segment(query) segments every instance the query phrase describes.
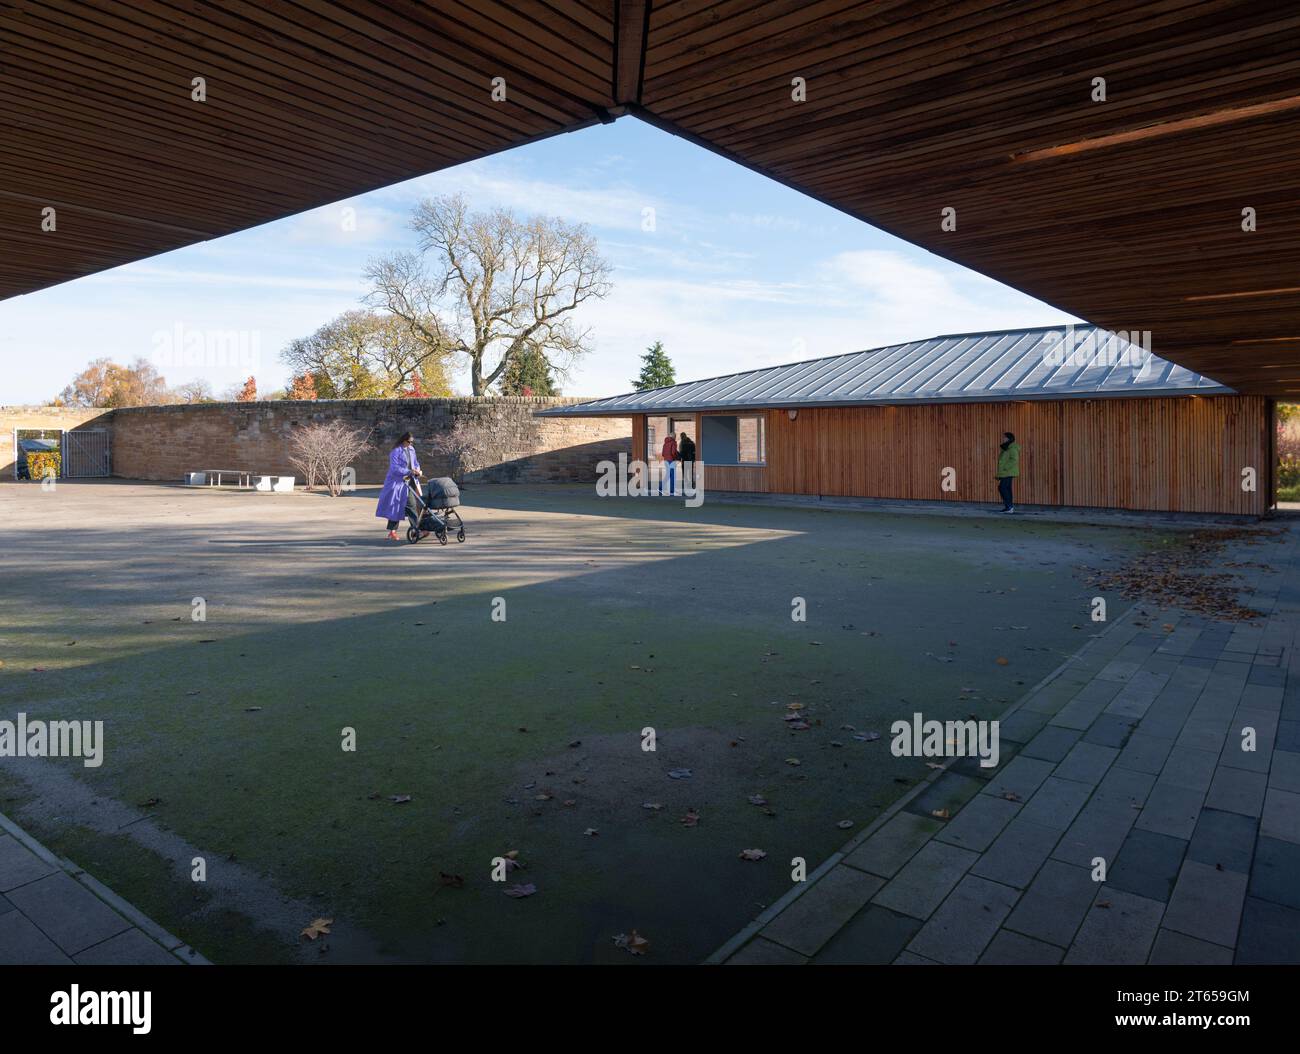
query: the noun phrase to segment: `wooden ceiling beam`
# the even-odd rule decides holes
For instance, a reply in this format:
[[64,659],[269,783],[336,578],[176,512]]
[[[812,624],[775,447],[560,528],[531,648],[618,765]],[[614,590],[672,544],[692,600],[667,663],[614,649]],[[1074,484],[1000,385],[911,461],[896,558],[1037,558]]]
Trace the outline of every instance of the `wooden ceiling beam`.
[[613,97],[615,105],[623,107],[639,106],[641,101],[651,0],[615,0],[615,34],[613,64]]

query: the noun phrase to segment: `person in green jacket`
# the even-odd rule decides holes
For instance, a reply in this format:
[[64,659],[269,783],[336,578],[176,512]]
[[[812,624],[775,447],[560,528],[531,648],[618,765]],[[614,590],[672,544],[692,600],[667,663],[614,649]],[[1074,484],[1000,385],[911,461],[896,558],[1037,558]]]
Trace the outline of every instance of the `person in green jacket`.
[[1014,513],[1013,494],[1012,496],[1013,479],[1019,475],[1020,446],[1016,441],[1013,433],[1007,432],[1004,436],[1004,440],[1000,445],[1000,452],[997,463],[996,474],[999,492],[1004,504],[1002,513]]

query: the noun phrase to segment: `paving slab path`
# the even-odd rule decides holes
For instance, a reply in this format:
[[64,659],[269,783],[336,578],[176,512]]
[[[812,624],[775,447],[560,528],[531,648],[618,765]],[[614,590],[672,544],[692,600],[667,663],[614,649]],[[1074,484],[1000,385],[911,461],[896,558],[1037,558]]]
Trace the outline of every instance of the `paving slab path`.
[[0,965],[205,965],[207,960],[71,862],[57,856],[0,813]]
[[[722,963],[1213,964],[1300,963],[1300,528],[1287,524],[1279,541],[1248,549],[1231,544],[1217,562],[1241,574],[1244,602],[1265,616],[1253,624],[1227,623],[1139,604],[1039,684],[1002,718],[1000,765],[984,770],[970,758],[950,763],[901,800],[710,958]],[[946,819],[933,816],[935,801],[957,801]]]

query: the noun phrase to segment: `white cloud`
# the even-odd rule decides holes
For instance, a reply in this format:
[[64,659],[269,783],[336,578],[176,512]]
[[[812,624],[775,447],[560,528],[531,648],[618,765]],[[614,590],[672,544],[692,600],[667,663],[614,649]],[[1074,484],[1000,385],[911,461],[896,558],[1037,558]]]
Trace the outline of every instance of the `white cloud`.
[[424,176],[391,189],[395,197],[409,206],[423,196],[462,193],[475,209],[503,207],[529,214],[540,211],[569,220],[609,229],[641,230],[643,208],[655,208],[657,216],[667,210],[667,202],[627,185],[575,186],[518,175],[504,166],[492,166],[479,161],[473,165],[461,166]]

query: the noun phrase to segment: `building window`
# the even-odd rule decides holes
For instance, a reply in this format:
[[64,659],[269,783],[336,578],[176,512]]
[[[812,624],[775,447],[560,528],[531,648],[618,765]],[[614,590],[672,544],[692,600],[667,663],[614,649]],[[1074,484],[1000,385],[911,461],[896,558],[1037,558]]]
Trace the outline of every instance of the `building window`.
[[762,415],[737,417],[738,463],[744,465],[766,465],[765,432],[765,420]]
[[702,417],[702,441],[701,458],[708,465],[741,465],[760,466],[766,464],[765,419],[763,415],[710,415]]

